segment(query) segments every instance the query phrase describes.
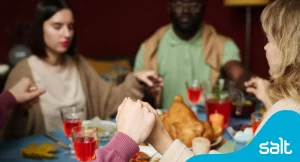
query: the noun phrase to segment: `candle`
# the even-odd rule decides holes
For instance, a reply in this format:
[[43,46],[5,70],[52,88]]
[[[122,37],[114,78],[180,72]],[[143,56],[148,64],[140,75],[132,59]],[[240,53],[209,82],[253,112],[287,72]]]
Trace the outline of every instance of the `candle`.
[[201,137],[197,137],[193,139],[192,144],[192,151],[196,154],[194,155],[205,154],[209,153],[211,145],[211,142],[206,138]]
[[223,128],[224,124],[224,115],[216,113],[212,114],[210,114],[209,117],[209,121],[214,125],[215,125],[219,126]]

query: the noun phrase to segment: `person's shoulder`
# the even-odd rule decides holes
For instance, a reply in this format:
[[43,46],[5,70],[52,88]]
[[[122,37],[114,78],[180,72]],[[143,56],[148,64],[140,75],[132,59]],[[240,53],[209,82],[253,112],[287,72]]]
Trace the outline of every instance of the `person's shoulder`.
[[282,99],[276,102],[273,106],[276,107],[284,105],[288,106],[286,105],[299,105],[300,103],[300,101],[296,101],[295,99],[289,98],[284,98],[286,99]]
[[90,70],[94,70],[91,66],[87,58],[84,56],[80,54],[75,54],[77,55],[72,56],[72,58],[76,64],[77,68],[81,71],[83,70],[85,73],[90,72],[92,71]]
[[30,57],[23,60],[16,64],[10,72],[5,84],[5,88],[4,89],[6,90],[10,88],[16,84],[20,79],[24,77],[31,78],[32,78],[31,71],[28,62],[28,61],[28,60]]
[[300,113],[300,101],[298,100],[296,100],[292,98],[286,98],[282,99],[278,101],[274,104],[273,105],[269,110],[271,112],[275,112],[273,113],[283,110],[290,110],[295,111],[299,113]]
[[29,66],[28,61],[31,57],[32,56],[29,57],[24,59],[19,62],[13,67],[12,72],[17,71],[15,72],[25,71],[29,69]]
[[224,42],[225,42],[225,45],[236,45],[234,41],[231,37],[218,33],[218,38]]
[[229,38],[231,37],[225,35],[218,32],[215,27],[210,24],[206,23],[203,23],[202,26],[202,28],[207,28],[203,31],[211,31],[216,34],[213,34],[216,36],[221,40],[225,42],[233,42],[232,38]]
[[86,57],[81,54],[77,54],[73,56],[72,55],[72,59],[77,63],[86,65],[87,63],[88,65],[88,61]]
[[77,54],[73,55],[72,56],[67,54],[65,57],[66,60],[70,62],[75,62],[77,64],[81,64],[86,62],[88,60],[80,53],[75,53]]
[[144,44],[150,41],[158,39],[161,39],[164,35],[169,28],[170,30],[171,24],[167,24],[167,25],[162,26],[155,31],[151,36],[146,39],[143,43]]

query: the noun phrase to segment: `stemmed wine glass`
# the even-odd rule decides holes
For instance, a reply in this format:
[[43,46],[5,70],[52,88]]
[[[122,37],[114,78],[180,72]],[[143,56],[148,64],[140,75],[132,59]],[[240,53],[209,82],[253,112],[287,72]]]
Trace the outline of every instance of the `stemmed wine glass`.
[[192,109],[196,114],[197,110],[197,105],[200,101],[202,92],[202,84],[198,81],[200,80],[194,79],[190,81],[186,81],[187,94],[189,102],[190,102],[192,106]]
[[65,155],[74,158],[74,152],[72,140],[71,129],[75,127],[80,126],[82,125],[82,121],[84,116],[84,111],[82,108],[74,107],[65,107],[61,109],[60,110],[62,121],[63,126],[64,134],[70,141],[70,152],[69,152]]

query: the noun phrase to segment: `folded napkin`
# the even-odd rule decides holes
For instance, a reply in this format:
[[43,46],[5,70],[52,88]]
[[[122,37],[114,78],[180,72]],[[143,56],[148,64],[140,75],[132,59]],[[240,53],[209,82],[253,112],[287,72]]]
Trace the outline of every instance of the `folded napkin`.
[[217,150],[219,153],[224,153],[222,154],[234,152],[236,147],[236,142],[232,141],[228,141]]

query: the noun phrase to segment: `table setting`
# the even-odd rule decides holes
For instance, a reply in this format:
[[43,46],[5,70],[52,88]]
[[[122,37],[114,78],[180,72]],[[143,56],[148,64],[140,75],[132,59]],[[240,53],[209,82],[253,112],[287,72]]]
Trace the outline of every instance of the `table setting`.
[[[234,97],[228,97],[231,93],[223,94],[218,86],[216,93],[208,94],[201,83],[194,79],[191,83],[186,83],[187,89],[187,95],[190,103],[186,104],[181,96],[175,96],[174,100],[169,108],[161,109],[157,109],[161,119],[172,138],[180,139],[180,133],[174,134],[168,129],[168,125],[176,120],[181,120],[192,119],[187,123],[194,123],[197,125],[202,125],[204,129],[202,136],[188,137],[186,141],[181,141],[185,144],[197,155],[202,153],[203,144],[209,145],[210,150],[204,150],[213,153],[228,153],[240,150],[246,146],[252,138],[261,120],[263,112],[261,104],[253,102],[242,95],[237,99],[231,99]],[[40,161],[49,161],[54,162],[63,161],[67,162],[84,161],[92,161],[95,157],[94,151],[81,151],[84,150],[94,150],[107,144],[117,130],[115,119],[107,120],[102,120],[98,117],[88,120],[84,120],[84,110],[74,107],[61,109],[62,125],[62,129],[22,138],[18,139],[0,142],[0,161],[6,162],[17,161],[31,162]],[[134,156],[138,157],[142,157],[146,160],[154,162],[159,160],[161,156],[151,145],[140,145],[140,152]],[[175,128],[179,131],[185,130],[188,124],[183,124],[183,122],[179,121],[183,125]],[[182,114],[181,117],[175,111],[185,112],[189,115]],[[200,103],[202,96],[205,102]],[[184,133],[182,136],[187,137]],[[207,135],[205,137],[205,130]]]

